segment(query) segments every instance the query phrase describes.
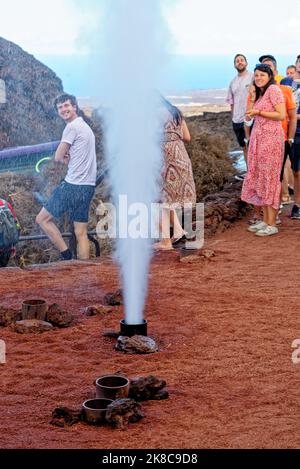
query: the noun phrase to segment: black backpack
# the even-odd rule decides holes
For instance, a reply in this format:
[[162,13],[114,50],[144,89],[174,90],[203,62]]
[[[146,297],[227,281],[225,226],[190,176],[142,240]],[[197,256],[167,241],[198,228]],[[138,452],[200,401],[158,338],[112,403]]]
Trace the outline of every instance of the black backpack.
[[5,200],[4,199],[0,199],[2,201],[3,205],[0,206],[0,249],[7,249],[11,248],[16,245],[19,239],[19,229],[18,224],[13,215]]

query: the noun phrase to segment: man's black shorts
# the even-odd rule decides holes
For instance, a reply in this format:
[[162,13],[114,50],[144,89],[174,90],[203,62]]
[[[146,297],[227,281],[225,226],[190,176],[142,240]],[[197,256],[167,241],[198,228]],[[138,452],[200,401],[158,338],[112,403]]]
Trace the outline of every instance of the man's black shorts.
[[284,170],[288,155],[289,157],[292,165],[292,146],[287,142],[289,141],[285,141],[285,145],[284,158],[281,173],[280,177],[280,181],[282,182],[284,177]]
[[291,157],[291,166],[293,171],[295,172],[299,172],[300,170],[300,142],[296,142],[298,143],[294,143],[292,147]]
[[236,123],[232,122],[233,128],[234,131],[238,142],[240,146],[240,147],[245,148],[246,145],[244,141],[245,137],[244,123]]

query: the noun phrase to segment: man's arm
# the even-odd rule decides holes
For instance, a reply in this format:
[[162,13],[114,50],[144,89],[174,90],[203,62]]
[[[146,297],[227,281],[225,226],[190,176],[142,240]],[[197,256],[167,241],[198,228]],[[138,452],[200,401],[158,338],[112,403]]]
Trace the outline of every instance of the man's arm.
[[[297,122],[297,118],[296,109],[286,111],[288,112],[289,123],[288,126],[288,140],[290,139],[294,139],[295,134],[296,132]],[[300,117],[300,115],[297,116]]]
[[71,145],[65,142],[61,142],[58,147],[56,151],[54,160],[57,162],[63,163],[64,164],[68,164],[69,160],[69,152]]
[[232,89],[232,83],[230,83],[227,94],[226,101],[229,105],[230,103],[231,111],[231,115],[233,115],[234,109],[234,99]]

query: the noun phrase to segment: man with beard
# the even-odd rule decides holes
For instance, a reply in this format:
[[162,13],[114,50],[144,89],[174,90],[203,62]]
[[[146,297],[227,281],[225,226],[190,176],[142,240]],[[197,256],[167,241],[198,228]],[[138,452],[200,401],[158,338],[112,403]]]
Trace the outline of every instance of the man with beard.
[[243,149],[245,161],[247,165],[247,149],[245,139],[244,122],[250,85],[253,83],[253,74],[247,70],[247,65],[248,65],[246,57],[242,54],[237,54],[234,58],[234,66],[238,73],[236,77],[230,82],[227,98],[227,102],[231,105],[233,129],[239,144]]

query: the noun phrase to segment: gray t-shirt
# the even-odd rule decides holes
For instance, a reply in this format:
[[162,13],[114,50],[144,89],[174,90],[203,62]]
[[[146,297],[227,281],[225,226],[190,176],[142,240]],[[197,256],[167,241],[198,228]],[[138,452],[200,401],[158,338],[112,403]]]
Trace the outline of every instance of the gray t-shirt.
[[247,72],[246,74],[241,76],[237,75],[230,83],[228,92],[227,97],[227,102],[231,105],[233,105],[233,112],[232,121],[235,123],[241,123],[244,121],[247,104],[247,100],[249,92],[249,88],[253,81],[253,72]]
[[80,185],[90,185],[95,186],[97,168],[96,161],[95,138],[93,131],[85,121],[80,117],[78,117],[70,123],[67,124],[64,130],[61,141],[70,144],[70,160],[68,166],[68,171],[65,179],[68,183]]

